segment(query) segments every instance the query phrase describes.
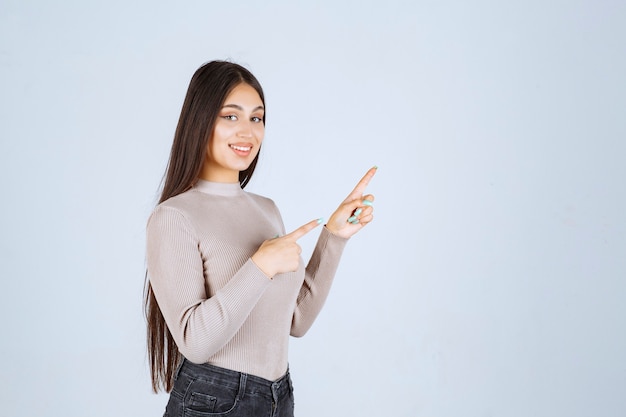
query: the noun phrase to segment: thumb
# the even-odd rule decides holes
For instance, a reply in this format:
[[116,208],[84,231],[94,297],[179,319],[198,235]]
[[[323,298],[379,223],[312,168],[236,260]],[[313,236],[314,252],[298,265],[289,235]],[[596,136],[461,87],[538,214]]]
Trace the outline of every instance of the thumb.
[[318,226],[323,222],[323,218],[311,221],[296,229],[283,237],[296,241],[314,229]]

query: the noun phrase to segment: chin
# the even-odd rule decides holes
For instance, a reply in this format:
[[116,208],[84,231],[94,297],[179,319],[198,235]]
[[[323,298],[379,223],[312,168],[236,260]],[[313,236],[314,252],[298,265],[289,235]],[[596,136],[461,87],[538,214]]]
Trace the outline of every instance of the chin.
[[239,172],[247,170],[250,167],[251,163],[246,163],[248,164],[235,164],[231,166],[231,168],[233,171],[237,171]]
[[236,161],[233,165],[234,168],[235,166],[237,170],[242,171],[243,171],[249,168],[252,163],[254,159],[254,157],[250,157],[250,159],[245,161]]

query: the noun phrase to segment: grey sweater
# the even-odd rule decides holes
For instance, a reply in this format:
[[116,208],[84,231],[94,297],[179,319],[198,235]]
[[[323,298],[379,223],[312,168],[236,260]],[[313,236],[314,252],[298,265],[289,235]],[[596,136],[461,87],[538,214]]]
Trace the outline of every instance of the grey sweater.
[[332,234],[324,227],[306,269],[302,262],[296,272],[276,275],[271,281],[250,259],[264,240],[286,233],[278,210],[272,200],[242,190],[237,183],[216,183],[200,180],[193,188],[158,205],[148,220],[147,231],[147,266],[149,280],[168,327],[182,355],[193,363],[206,363],[258,376],[272,381],[284,375],[287,368],[289,335],[300,337],[307,332],[321,309],[329,292],[346,240]]

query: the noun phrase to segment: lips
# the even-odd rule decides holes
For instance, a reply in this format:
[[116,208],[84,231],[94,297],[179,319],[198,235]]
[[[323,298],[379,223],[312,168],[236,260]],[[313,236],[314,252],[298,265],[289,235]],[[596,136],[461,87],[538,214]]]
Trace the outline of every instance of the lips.
[[251,143],[236,143],[234,144],[229,144],[229,146],[237,156],[242,157],[248,157],[251,153],[253,146]]
[[252,145],[240,145],[230,144],[229,147],[234,150],[236,151],[243,152],[250,152],[251,148],[252,150]]

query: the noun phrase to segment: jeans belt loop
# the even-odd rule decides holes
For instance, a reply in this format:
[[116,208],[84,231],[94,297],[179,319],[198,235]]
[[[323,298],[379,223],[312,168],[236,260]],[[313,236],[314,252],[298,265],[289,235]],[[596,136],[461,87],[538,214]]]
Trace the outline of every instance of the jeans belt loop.
[[245,393],[247,377],[247,374],[244,373],[240,373],[239,391],[237,395],[239,399],[239,400],[243,400]]

